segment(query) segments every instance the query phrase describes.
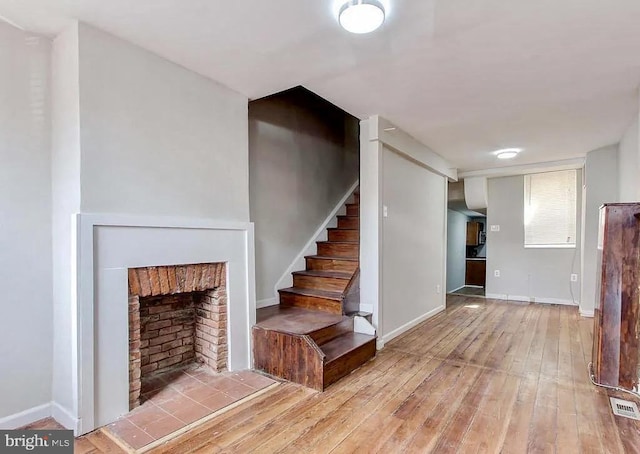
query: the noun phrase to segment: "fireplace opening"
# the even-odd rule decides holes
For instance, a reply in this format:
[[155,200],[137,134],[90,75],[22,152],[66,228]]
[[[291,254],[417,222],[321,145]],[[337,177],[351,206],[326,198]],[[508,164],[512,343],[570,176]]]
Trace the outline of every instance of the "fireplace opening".
[[129,371],[130,411],[139,406],[144,398],[145,382],[151,382],[160,376],[198,363],[218,373],[226,370],[228,353],[227,340],[226,264],[222,263],[150,267],[129,269]]

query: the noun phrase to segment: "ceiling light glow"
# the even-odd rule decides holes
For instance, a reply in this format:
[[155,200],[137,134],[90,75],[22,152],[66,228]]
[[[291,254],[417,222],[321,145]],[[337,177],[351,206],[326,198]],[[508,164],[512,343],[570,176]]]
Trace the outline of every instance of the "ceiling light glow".
[[495,154],[498,159],[511,159],[516,157],[522,150],[521,148],[504,148],[506,149],[501,149],[493,152],[494,156]]
[[377,0],[349,0],[342,5],[339,11],[338,20],[341,26],[346,30],[352,33],[359,34],[363,34],[372,32],[380,27],[383,23],[385,19],[385,9],[383,3]]

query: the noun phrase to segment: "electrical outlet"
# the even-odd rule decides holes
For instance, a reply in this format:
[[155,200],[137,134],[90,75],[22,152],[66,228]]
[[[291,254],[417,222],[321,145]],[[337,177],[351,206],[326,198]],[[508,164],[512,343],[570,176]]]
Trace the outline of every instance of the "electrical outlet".
[[388,217],[388,208],[385,204],[383,207],[383,217]]
[[437,294],[440,294],[441,292],[441,287],[440,285],[436,285],[436,290]]
[[500,225],[491,225],[490,227],[490,231],[493,232],[499,232],[500,230]]
[[496,277],[500,277],[500,270],[494,270],[494,276]]
[[578,275],[576,274],[571,274],[570,278],[571,282],[577,282],[578,280]]

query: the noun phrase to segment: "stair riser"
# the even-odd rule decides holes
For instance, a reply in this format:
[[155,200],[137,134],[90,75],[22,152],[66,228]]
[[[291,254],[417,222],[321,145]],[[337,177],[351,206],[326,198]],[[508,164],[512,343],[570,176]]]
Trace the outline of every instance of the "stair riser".
[[354,323],[352,318],[347,318],[342,322],[338,324],[334,325],[321,329],[309,334],[311,338],[315,341],[317,345],[322,345],[339,336],[349,332],[352,332],[353,330]]
[[349,280],[326,277],[295,275],[293,277],[293,286],[303,288],[334,291],[344,291],[348,284]]
[[314,310],[317,310],[337,314],[342,314],[343,312],[342,303],[338,301],[327,299],[320,297],[294,294],[280,291],[280,302],[281,306],[298,307]]
[[375,356],[376,348],[376,344],[375,339],[367,343],[324,365],[323,378],[324,390],[331,384],[350,373],[368,361]]
[[352,241],[359,242],[359,230],[328,230],[328,241]]
[[356,217],[351,216],[347,217],[338,217],[338,228],[345,229],[358,229],[359,227],[359,217]]
[[349,272],[355,272],[358,266],[358,262],[356,261],[333,259],[332,260],[312,258],[306,258],[306,268],[310,270],[340,271]]
[[346,207],[347,215],[352,216],[358,216],[359,214],[359,205],[357,204],[347,204]]
[[318,243],[317,247],[318,251],[318,255],[322,256],[343,257],[352,257],[354,258],[358,257],[359,251],[359,244],[357,243],[350,244],[342,243]]

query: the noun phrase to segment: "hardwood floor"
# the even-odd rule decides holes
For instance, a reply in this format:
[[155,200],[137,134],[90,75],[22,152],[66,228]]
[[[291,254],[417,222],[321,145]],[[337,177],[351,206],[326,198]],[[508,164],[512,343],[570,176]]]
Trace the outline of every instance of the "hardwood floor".
[[[154,453],[344,453],[403,452],[466,453],[485,452],[522,453],[526,452],[589,453],[640,453],[640,422],[612,416],[605,390],[592,386],[586,372],[591,353],[592,319],[579,318],[577,308],[537,304],[510,303],[449,295],[448,310],[389,343],[373,360],[321,393],[293,384],[285,384],[198,427],[156,449]],[[99,431],[77,440],[76,453],[124,452]]]

